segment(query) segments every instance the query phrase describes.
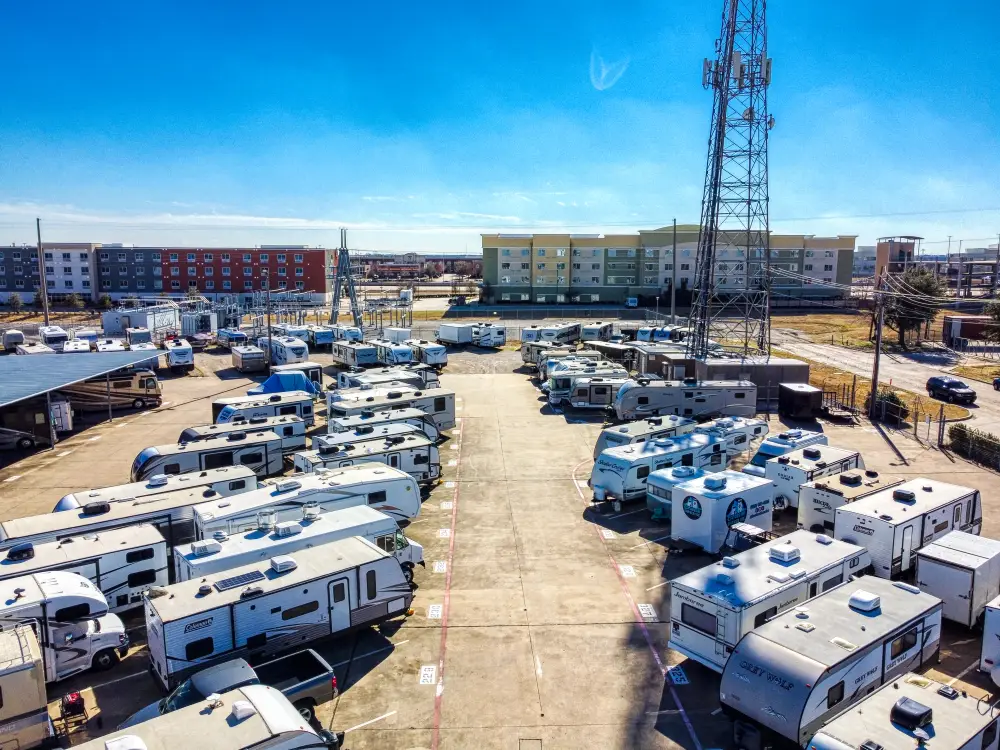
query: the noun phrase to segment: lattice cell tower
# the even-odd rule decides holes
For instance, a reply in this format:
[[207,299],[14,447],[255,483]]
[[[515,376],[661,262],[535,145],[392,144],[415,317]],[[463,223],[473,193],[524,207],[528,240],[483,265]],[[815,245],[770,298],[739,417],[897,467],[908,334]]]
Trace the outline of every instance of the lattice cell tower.
[[357,296],[354,274],[347,246],[347,228],[340,228],[340,247],[337,252],[337,259],[330,276],[332,280],[333,292],[332,304],[329,322],[333,324],[337,323],[340,310],[341,290],[345,288],[350,302],[350,308],[355,327],[363,328],[363,317]]
[[768,135],[775,122],[767,110],[767,90],[771,77],[771,59],[767,57],[766,0],[724,0],[722,29],[714,60],[704,60],[703,85],[714,90],[714,99],[703,198],[701,224],[694,285],[695,299],[691,314],[692,333],[687,340],[689,356],[703,359],[708,355],[710,338],[741,357],[770,354],[769,293]]

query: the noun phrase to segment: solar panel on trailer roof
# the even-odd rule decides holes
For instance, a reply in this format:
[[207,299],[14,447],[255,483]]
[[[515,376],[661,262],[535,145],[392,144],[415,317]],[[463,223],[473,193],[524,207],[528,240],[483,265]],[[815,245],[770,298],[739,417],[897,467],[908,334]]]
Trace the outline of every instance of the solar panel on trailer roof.
[[218,591],[223,591],[252,583],[263,580],[267,577],[259,571],[252,571],[240,575],[220,580],[214,584]]

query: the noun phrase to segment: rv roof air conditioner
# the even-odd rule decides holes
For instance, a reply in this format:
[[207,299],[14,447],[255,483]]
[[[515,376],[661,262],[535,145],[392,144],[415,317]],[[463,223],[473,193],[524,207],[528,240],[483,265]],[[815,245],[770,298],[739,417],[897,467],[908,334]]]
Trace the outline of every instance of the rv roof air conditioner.
[[281,400],[281,395],[279,394],[275,394],[270,396],[268,400],[271,402],[280,402]]
[[865,472],[865,477],[872,479],[877,478],[879,475],[878,471],[871,469],[866,469]]
[[366,419],[375,417],[375,412],[372,410],[368,410],[366,409],[361,412],[360,416]]
[[707,490],[721,490],[725,488],[727,481],[725,477],[715,475],[705,476],[704,484]]
[[240,431],[230,433],[227,437],[228,441],[238,441],[242,440],[246,438],[246,434],[247,433]]
[[859,486],[862,481],[862,476],[856,472],[846,472],[839,475],[839,482],[844,485],[851,486]]
[[361,425],[356,429],[357,434],[370,434],[374,432],[374,426],[370,425]]
[[16,562],[33,559],[35,556],[34,546],[30,541],[12,546],[7,552],[6,559],[11,562]]
[[811,460],[815,460],[820,458],[821,454],[820,449],[812,447],[803,449],[803,457]]
[[900,489],[895,489],[893,492],[893,499],[902,502],[915,502],[915,494],[912,490]]
[[207,556],[212,554],[216,554],[222,550],[222,546],[220,542],[214,539],[210,539],[193,542],[191,547],[193,555],[197,557]]
[[276,488],[277,492],[286,492],[298,489],[300,489],[302,485],[298,480],[285,480],[277,483]]
[[788,456],[779,456],[777,459],[778,463],[783,464],[787,464],[791,461],[790,460]]
[[817,534],[815,538],[816,542],[822,545],[827,546],[833,543],[834,540],[830,537],[823,534]]
[[292,571],[297,568],[297,563],[293,557],[286,555],[279,556],[271,557],[270,563],[271,569],[276,573],[284,573]]
[[318,503],[314,501],[311,501],[304,504],[302,508],[302,521],[313,521],[319,518],[320,514],[320,509]]
[[769,556],[771,560],[779,562],[791,562],[801,559],[801,550],[792,544],[776,544],[769,549]]
[[151,487],[156,487],[166,485],[168,481],[167,475],[163,474],[156,474],[149,478],[147,484]]
[[302,526],[298,523],[294,521],[287,521],[276,524],[275,531],[278,537],[288,537],[293,536],[302,532]]
[[106,513],[110,511],[111,507],[109,502],[91,502],[93,503],[88,503],[83,506],[83,516],[91,516]]
[[903,727],[908,730],[913,731],[930,724],[933,719],[933,712],[931,708],[907,697],[900,697],[890,710],[890,721]]
[[873,612],[880,609],[880,597],[877,595],[859,588],[850,596],[849,605],[852,609],[863,612]]

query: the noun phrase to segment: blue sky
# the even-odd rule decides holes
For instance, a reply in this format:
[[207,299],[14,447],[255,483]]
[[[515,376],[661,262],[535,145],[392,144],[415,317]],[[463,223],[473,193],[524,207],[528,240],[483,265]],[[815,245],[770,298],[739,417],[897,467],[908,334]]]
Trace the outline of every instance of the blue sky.
[[[479,247],[479,231],[625,231],[699,219],[711,98],[700,86],[700,67],[718,34],[722,0],[607,2],[454,3],[200,2],[146,0],[139,2],[9,4],[4,21],[9,45],[0,82],[0,242],[32,241],[37,214],[49,239],[196,245],[300,243],[337,245],[339,225],[351,227],[350,246],[390,250],[460,250]],[[882,234],[923,234],[935,250],[948,235],[982,247],[1000,231],[1000,83],[992,50],[1000,11],[996,0],[959,2],[770,0],[768,49],[775,62],[769,105],[776,120],[769,151],[772,229],[820,234],[858,234],[863,244]]]

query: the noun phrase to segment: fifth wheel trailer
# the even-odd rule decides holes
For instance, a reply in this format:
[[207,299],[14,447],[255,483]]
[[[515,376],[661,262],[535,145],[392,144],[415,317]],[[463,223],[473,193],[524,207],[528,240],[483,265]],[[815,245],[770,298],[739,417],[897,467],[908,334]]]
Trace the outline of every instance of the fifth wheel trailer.
[[[940,646],[942,606],[940,600],[909,585],[868,576],[845,583],[797,608],[781,613],[743,636],[725,664],[720,685],[720,707],[734,722],[734,743],[738,749],[757,750],[785,742],[805,748],[808,740],[827,722],[855,704],[875,689],[901,676],[937,661]],[[707,612],[702,627],[709,627]]]
[[223,436],[206,438],[184,443],[147,447],[138,454],[132,463],[131,478],[136,482],[157,474],[179,474],[229,466],[243,465],[254,470],[258,476],[265,477],[279,474],[283,468],[283,439],[271,430],[249,431],[236,432]]
[[922,548],[917,552],[916,582],[920,589],[942,599],[944,618],[971,628],[980,624],[987,604],[1000,594],[1000,541],[957,531],[953,531]]

